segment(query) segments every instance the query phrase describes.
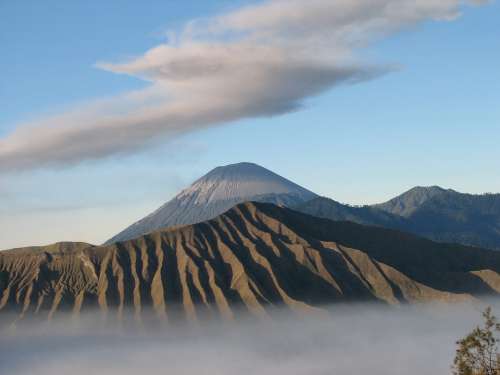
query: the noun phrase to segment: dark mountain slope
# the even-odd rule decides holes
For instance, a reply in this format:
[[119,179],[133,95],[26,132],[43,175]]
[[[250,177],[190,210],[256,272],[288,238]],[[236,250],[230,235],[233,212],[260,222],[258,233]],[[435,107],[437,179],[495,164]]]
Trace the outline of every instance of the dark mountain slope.
[[360,224],[385,227],[390,228],[404,228],[408,225],[405,218],[401,217],[371,206],[352,206],[340,203],[328,198],[322,197],[318,197],[309,201],[295,205],[292,208],[303,213],[322,218],[326,218],[337,221],[350,221]]
[[444,194],[437,195],[423,204],[407,218],[412,224],[408,229],[415,233],[444,242],[455,242],[490,248],[500,249],[500,194],[492,194],[478,195],[464,194],[452,191],[448,191]]
[[438,288],[453,290],[454,286],[453,279],[459,274],[481,269],[490,268],[498,272],[500,265],[500,254],[494,251],[456,244],[440,243],[400,231],[375,227],[340,221],[332,222],[327,219],[316,219],[312,222],[308,216],[291,211],[280,217],[284,224],[300,232],[304,235],[323,240],[337,242],[349,247],[361,249],[374,258],[392,266],[418,281],[429,283]]
[[396,231],[316,218],[285,208],[263,203],[245,203],[237,206],[213,220],[193,225],[159,231],[131,240],[107,246],[80,246],[47,249],[41,248],[0,252],[0,314],[9,312],[20,318],[27,316],[53,317],[63,311],[78,313],[96,308],[120,318],[129,310],[139,319],[148,306],[161,318],[179,316],[195,319],[201,316],[216,316],[233,317],[242,309],[257,315],[266,315],[270,307],[283,306],[297,312],[318,311],[326,303],[361,301],[376,301],[388,304],[409,303],[427,301],[465,301],[473,296],[496,295],[500,290],[500,253],[461,246],[440,244]]
[[436,241],[458,243],[485,248],[500,249],[500,194],[490,194],[478,195],[464,194],[436,187],[425,188],[417,187],[386,203],[372,206],[354,207],[344,205],[326,198],[318,198],[293,206],[296,210],[316,216],[336,220],[347,220],[363,224],[375,225],[410,232]]

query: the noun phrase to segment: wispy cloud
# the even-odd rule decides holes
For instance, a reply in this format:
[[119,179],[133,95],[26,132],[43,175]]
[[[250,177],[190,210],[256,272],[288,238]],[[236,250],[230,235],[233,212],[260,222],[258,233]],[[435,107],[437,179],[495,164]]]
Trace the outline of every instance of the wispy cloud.
[[168,42],[151,49],[143,55],[129,61],[114,63],[97,63],[98,67],[114,73],[128,74],[151,82],[147,88],[90,104],[62,114],[19,126],[11,134],[0,140],[0,169],[5,170],[67,164],[123,153],[129,153],[184,133],[241,119],[274,116],[300,109],[306,100],[338,85],[356,83],[372,79],[392,70],[394,66],[373,64],[357,58],[357,51],[384,37],[427,20],[452,20],[459,16],[462,5],[481,1],[441,0],[341,0],[333,2],[329,0],[273,0],[249,6],[211,18],[194,20],[177,33],[172,33]]

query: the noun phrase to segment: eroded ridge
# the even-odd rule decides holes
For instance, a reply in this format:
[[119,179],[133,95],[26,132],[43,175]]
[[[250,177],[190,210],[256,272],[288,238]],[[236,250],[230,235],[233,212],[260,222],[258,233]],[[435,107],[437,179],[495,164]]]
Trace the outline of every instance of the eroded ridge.
[[337,302],[374,301],[392,305],[433,301],[450,302],[465,301],[500,292],[500,253],[456,245],[439,244],[396,231],[320,219],[269,204],[243,203],[208,222],[157,231],[135,239],[106,246],[96,246],[80,243],[62,243],[49,246],[9,250],[0,253],[0,312],[12,312],[19,320],[29,315],[52,319],[61,312],[69,312],[75,316],[86,310],[97,309],[118,319],[127,311],[140,320],[145,309],[151,309],[158,318],[167,319],[181,316],[191,321],[203,316],[231,319],[242,309],[258,316],[266,316],[271,308],[284,306],[297,313],[314,312],[321,313],[323,305]]

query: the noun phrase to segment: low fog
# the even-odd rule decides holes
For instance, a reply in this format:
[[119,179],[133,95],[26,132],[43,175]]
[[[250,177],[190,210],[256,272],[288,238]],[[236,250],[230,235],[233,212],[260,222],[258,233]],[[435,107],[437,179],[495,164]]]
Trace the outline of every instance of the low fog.
[[[464,305],[385,308],[365,305],[332,306],[330,316],[293,316],[289,313],[277,311],[272,313],[272,320],[243,319],[228,323],[207,322],[180,326],[170,323],[168,327],[152,329],[126,328],[105,328],[96,323],[99,318],[94,316],[83,317],[77,325],[66,321],[20,326],[3,330],[0,334],[0,374],[77,375],[100,374],[112,375],[147,374],[151,373],[196,375],[207,374],[369,374],[392,375],[449,374],[455,348],[455,341],[481,322],[481,306]],[[499,301],[490,301],[495,313],[500,313]]]

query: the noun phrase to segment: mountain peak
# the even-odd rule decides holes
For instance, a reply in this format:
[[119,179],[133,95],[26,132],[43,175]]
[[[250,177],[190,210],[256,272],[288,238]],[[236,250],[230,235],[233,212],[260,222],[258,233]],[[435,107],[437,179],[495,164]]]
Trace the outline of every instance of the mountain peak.
[[451,191],[435,185],[433,186],[417,186],[390,200],[384,203],[376,205],[374,206],[376,207],[390,213],[405,217],[410,215],[424,203],[438,195]]
[[248,201],[258,201],[290,206],[309,200],[318,195],[265,168],[253,163],[243,162],[214,168],[208,173],[197,180],[190,186],[182,191],[174,198],[149,215],[130,226],[111,239],[107,243],[126,240],[139,236],[164,227],[192,224],[214,218],[237,204]]
[[200,181],[210,181],[214,179],[267,179],[265,180],[276,179],[287,180],[271,171],[257,164],[248,162],[242,162],[238,163],[221,166],[216,167],[193,183],[195,184]]
[[244,162],[230,165],[216,167],[179,194],[177,198],[185,198],[190,197],[194,200],[196,204],[205,204],[216,201],[236,199],[241,199],[248,200],[260,196],[272,194],[293,194],[298,196],[312,198],[315,194],[265,168],[253,163]]
[[209,175],[213,173],[219,173],[225,171],[232,171],[253,170],[266,170],[267,172],[267,169],[255,163],[249,162],[237,162],[239,163],[235,163],[226,165],[218,166],[213,169],[209,172],[206,174]]
[[432,185],[434,186],[416,186],[402,194],[402,195],[410,193],[414,193],[433,194],[447,191],[448,190],[436,185]]

